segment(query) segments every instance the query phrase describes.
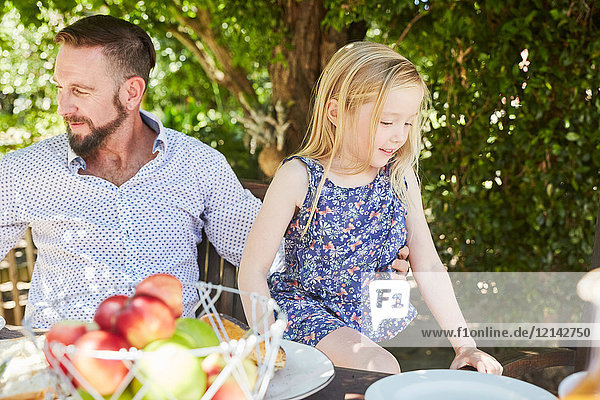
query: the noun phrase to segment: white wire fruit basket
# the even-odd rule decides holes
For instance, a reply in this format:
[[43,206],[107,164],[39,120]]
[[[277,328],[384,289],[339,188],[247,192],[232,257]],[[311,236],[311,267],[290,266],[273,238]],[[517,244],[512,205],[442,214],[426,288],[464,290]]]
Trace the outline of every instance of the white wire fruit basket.
[[[219,342],[207,347],[183,346],[175,337],[150,344],[143,349],[133,348],[114,350],[99,350],[93,347],[68,345],[55,341],[48,343],[44,341],[43,348],[51,370],[57,377],[56,398],[87,400],[153,400],[166,399],[170,400],[247,399],[261,400],[265,396],[281,346],[281,338],[287,322],[285,314],[281,312],[274,300],[252,293],[243,292],[236,289],[202,282],[184,285],[185,290],[196,290],[199,299],[193,308],[194,315],[210,326]],[[251,307],[250,329],[245,331],[239,326],[231,331],[232,319],[219,314],[215,305],[223,293],[229,293],[247,298]],[[39,317],[52,315],[55,320],[62,320],[69,303],[77,301],[75,295],[58,303],[31,304],[23,324],[28,335],[34,339]],[[109,394],[97,388],[106,386],[103,380],[115,382],[118,378],[118,384]],[[110,335],[98,333],[99,341]],[[274,322],[270,323],[267,317],[275,315]],[[42,342],[34,340],[37,346]],[[120,291],[126,293],[132,290]]]

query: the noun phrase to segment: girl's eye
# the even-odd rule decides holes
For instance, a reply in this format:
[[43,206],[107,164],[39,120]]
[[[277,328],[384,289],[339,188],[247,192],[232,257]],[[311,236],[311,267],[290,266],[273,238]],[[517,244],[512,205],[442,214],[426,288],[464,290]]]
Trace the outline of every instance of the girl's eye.
[[412,126],[413,124],[409,122],[405,123],[405,126]]
[[381,125],[386,126],[391,126],[393,123],[394,122],[384,121],[380,121]]

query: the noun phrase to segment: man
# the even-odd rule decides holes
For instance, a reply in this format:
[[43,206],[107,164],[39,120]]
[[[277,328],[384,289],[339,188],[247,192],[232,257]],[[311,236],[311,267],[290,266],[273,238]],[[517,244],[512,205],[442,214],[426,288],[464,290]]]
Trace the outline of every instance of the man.
[[[38,252],[25,316],[33,314],[32,305],[52,304],[58,313],[34,319],[35,326],[47,326],[56,318],[91,319],[98,303],[112,292],[131,294],[136,283],[153,273],[164,272],[177,276],[183,282],[198,281],[197,248],[203,229],[220,254],[235,265],[239,264],[246,236],[260,208],[260,201],[244,190],[223,156],[217,151],[197,140],[163,126],[157,117],[140,109],[140,102],[147,87],[149,74],[155,63],[155,51],[150,37],[136,25],[108,16],[98,15],[82,19],[58,33],[54,40],[61,45],[55,63],[54,81],[58,89],[58,112],[64,119],[68,132],[4,156],[0,162],[0,259],[12,248],[30,225]],[[198,295],[189,287],[184,293],[185,315],[190,315]]]

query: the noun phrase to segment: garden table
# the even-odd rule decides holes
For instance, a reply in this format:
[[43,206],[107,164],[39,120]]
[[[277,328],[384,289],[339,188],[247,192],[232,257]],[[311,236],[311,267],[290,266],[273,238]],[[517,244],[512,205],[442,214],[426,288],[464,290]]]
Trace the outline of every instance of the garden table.
[[318,392],[308,397],[307,400],[353,400],[364,399],[364,394],[367,388],[373,383],[378,380],[388,376],[391,374],[366,371],[340,367],[335,367],[335,375],[333,379],[328,385]]
[[[341,367],[334,367],[335,373],[333,378],[329,384],[319,391],[307,397],[308,400],[355,400],[364,399],[365,392],[370,385],[383,378],[390,376],[392,374],[378,372],[374,372]],[[10,326],[10,325],[0,330],[0,340],[17,338],[23,336],[23,327],[19,326]],[[466,367],[462,369],[475,370],[471,367]]]

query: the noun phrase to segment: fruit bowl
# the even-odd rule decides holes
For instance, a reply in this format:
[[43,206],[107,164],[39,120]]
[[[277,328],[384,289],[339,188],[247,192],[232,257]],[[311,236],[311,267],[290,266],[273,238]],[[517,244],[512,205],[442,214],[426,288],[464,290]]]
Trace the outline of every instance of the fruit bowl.
[[[125,299],[127,305],[112,319],[113,325],[107,328],[98,318],[102,304],[98,307],[95,318],[98,324],[68,321],[64,311],[81,300],[74,296],[62,299],[54,304],[31,304],[23,324],[29,337],[34,338],[34,328],[38,328],[40,320],[50,315],[53,319],[42,348],[51,370],[58,377],[57,397],[87,400],[152,400],[263,399],[280,353],[281,337],[287,321],[273,300],[259,295],[205,282],[183,284],[183,291],[196,291],[198,301],[191,307],[194,318],[176,318],[173,330],[167,335],[133,347],[137,339],[171,324],[170,319],[155,325],[125,309],[139,307],[143,312],[154,309],[154,301],[144,294],[133,296]],[[214,304],[225,291],[247,298],[252,308],[251,329],[246,330],[233,319],[219,314]],[[254,315],[273,315],[274,311],[278,317],[270,324],[264,316],[258,320]],[[109,296],[114,293],[106,293],[106,302],[110,301]],[[128,290],[121,293],[132,293]]]

